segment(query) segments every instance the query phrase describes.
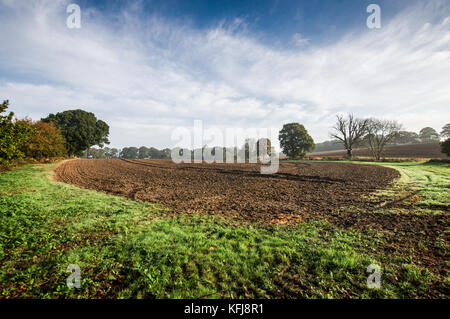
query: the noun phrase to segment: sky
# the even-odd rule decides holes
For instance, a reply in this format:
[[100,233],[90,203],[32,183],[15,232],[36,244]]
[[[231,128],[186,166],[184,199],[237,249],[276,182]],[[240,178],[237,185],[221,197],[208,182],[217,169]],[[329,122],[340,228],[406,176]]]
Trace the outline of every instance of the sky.
[[[37,120],[51,113],[80,108],[93,113],[109,124],[111,147],[139,146],[172,147],[177,143],[171,137],[177,127],[194,127],[194,121],[201,120],[205,128],[270,128],[278,130],[286,123],[297,122],[303,124],[316,142],[326,141],[337,114],[353,112],[356,116],[398,120],[406,130],[417,131],[428,125],[439,131],[450,119],[450,0],[420,1],[409,0],[385,1],[372,0],[246,1],[171,0],[151,1],[0,0],[0,99],[10,99],[10,109],[19,117],[27,116]],[[372,2],[381,7],[381,29],[368,29],[366,8]],[[81,28],[67,28],[67,5],[77,3],[81,9]]]

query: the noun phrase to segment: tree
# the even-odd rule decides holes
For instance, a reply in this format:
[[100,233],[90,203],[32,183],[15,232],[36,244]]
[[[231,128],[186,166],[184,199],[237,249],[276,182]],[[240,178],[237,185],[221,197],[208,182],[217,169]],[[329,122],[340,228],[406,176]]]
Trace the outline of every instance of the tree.
[[123,158],[130,159],[134,159],[138,158],[139,151],[137,147],[127,147],[123,148],[120,154],[121,157]]
[[148,151],[148,154],[150,158],[161,158],[161,151],[160,151],[154,147],[150,147]]
[[118,158],[120,154],[120,151],[116,148],[109,148],[107,147],[99,148],[92,147],[87,150],[86,154],[84,154],[85,157],[100,158]]
[[119,157],[119,153],[120,153],[118,149],[116,148],[112,148],[104,147],[106,155],[106,157],[111,158],[117,158]]
[[98,120],[93,113],[91,113],[78,109],[61,112],[55,115],[50,113],[47,118],[43,118],[42,121],[47,123],[52,122],[61,130],[62,134],[66,141],[65,145],[69,155],[75,155],[79,156],[83,154],[83,152],[93,145],[97,145],[101,147],[105,144],[109,144],[108,138],[109,132],[109,127],[105,122]]
[[20,160],[24,157],[23,148],[35,134],[35,130],[27,123],[23,121],[17,121],[13,120],[14,115],[13,111],[6,115],[1,114],[6,111],[9,106],[9,101],[5,100],[0,106],[0,165],[9,166],[16,160]]
[[450,138],[447,138],[445,141],[440,143],[441,147],[441,152],[447,155],[448,156],[450,156]]
[[419,136],[422,142],[438,142],[439,140],[439,134],[433,128],[429,127],[424,127],[426,128],[421,129],[419,133]]
[[38,160],[61,157],[67,155],[67,151],[65,148],[65,141],[61,133],[60,129],[56,128],[53,123],[45,123],[41,121],[34,122],[25,119],[21,121],[30,126],[35,130],[35,134],[22,149],[26,157],[33,158]]
[[420,141],[419,136],[418,134],[414,132],[404,131],[399,131],[396,137],[392,142],[396,144],[410,144],[419,143]]
[[168,148],[166,148],[160,151],[161,157],[159,158],[166,159],[170,159],[171,157],[171,150]]
[[372,154],[377,161],[382,157],[386,145],[395,139],[401,129],[401,125],[396,122],[397,121],[381,120],[372,118],[368,120],[366,127],[366,133],[365,139],[368,143]]
[[450,123],[447,123],[442,129],[441,134],[440,132],[441,138],[442,136],[445,140],[446,139],[450,138]]
[[149,158],[162,159],[170,158],[171,156],[171,149],[167,148],[162,150],[159,150],[154,147],[150,147],[149,149],[148,147],[148,156]]
[[341,115],[337,115],[337,122],[333,128],[334,132],[330,133],[331,137],[341,142],[347,151],[347,156],[350,160],[353,154],[352,153],[353,147],[357,146],[361,142],[366,130],[368,119],[361,119],[355,118],[353,114],[348,114],[348,118],[346,119]]
[[312,138],[308,133],[304,126],[298,123],[289,123],[282,126],[284,127],[280,130],[279,135],[280,145],[282,149],[284,154],[291,158],[302,157],[308,152],[312,151],[315,146],[314,142]]
[[85,157],[90,158],[97,158],[95,159],[102,158],[107,158],[107,152],[106,148],[100,148],[90,147],[86,152]]
[[143,159],[145,159],[150,157],[150,149],[144,146],[141,146],[138,150],[138,158]]

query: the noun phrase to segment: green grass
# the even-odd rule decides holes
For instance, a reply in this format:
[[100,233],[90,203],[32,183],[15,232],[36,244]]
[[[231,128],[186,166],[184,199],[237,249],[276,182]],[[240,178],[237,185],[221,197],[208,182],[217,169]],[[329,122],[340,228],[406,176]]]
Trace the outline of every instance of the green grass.
[[[341,230],[321,220],[310,221],[294,226],[270,226],[265,227],[248,225],[233,226],[218,218],[196,215],[170,214],[152,204],[129,200],[56,182],[49,180],[54,165],[28,165],[10,172],[0,173],[0,298],[253,298],[275,298],[279,297],[300,298],[364,298],[447,297],[435,286],[440,282],[449,282],[447,277],[431,273],[406,256],[387,256],[378,249],[384,239],[375,232],[363,233],[356,230]],[[398,168],[405,174],[403,182],[416,185],[420,190],[424,205],[448,205],[449,178],[449,165],[399,164],[388,163]],[[382,289],[370,289],[366,287],[367,265],[379,262],[382,268]],[[69,289],[66,284],[68,264],[78,264],[81,269],[82,285],[80,289]],[[443,236],[438,249],[446,250],[448,245]]]
[[400,184],[406,185],[410,188],[418,192],[421,199],[417,204],[425,207],[440,206],[449,208],[450,204],[450,163],[429,163],[431,162],[419,163],[414,162],[412,163],[391,163],[382,165],[389,167],[396,168],[400,170],[402,174],[402,178],[400,180]]

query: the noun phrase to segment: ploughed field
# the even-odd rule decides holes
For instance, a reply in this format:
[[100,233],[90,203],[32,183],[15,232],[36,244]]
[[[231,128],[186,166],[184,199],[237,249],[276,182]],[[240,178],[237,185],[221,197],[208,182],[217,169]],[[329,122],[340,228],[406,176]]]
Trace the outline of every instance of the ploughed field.
[[176,212],[191,212],[210,213],[239,221],[246,221],[264,223],[290,224],[311,218],[324,218],[336,224],[347,223],[338,212],[341,208],[350,207],[369,211],[379,203],[367,199],[368,195],[376,190],[385,188],[401,175],[394,169],[373,165],[319,162],[281,162],[278,173],[270,175],[261,175],[259,164],[193,164],[176,164],[169,160],[80,159],[65,162],[58,166],[55,171],[57,180],[86,188],[104,191],[108,193],[133,199],[162,204]]

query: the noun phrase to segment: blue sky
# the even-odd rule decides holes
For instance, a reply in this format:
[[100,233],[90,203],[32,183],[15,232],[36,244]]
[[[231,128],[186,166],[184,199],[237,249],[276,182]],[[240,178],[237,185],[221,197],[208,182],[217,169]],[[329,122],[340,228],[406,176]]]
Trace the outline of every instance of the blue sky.
[[[405,0],[377,1],[354,0],[266,1],[190,1],[186,0],[136,1],[78,1],[54,0],[26,1],[0,0],[0,99],[10,99],[12,109],[19,116],[29,116],[38,119],[48,114],[68,109],[81,108],[91,111],[111,125],[111,146],[141,146],[172,147],[171,133],[177,127],[193,127],[193,120],[203,120],[205,126],[221,128],[234,127],[280,128],[284,122],[301,122],[317,142],[326,140],[336,113],[353,112],[357,115],[394,119],[402,123],[406,129],[416,131],[425,126],[432,126],[439,130],[450,118],[450,0],[422,1]],[[66,6],[72,2],[81,6],[81,29],[67,29],[66,24]],[[366,8],[371,2],[381,6],[382,29],[368,29]]]
[[[84,0],[77,3],[85,8],[94,8],[108,16],[111,24],[120,23],[116,18],[123,11],[138,3],[139,9],[136,15],[143,19],[152,16],[157,16],[175,24],[184,25],[197,30],[207,30],[216,27],[220,24],[230,23],[236,19],[241,19],[245,24],[236,31],[244,32],[264,43],[272,44],[288,47],[292,44],[292,35],[298,33],[309,39],[310,43],[323,43],[343,36],[347,32],[364,25],[367,18],[366,8],[374,0],[314,0],[304,1],[282,0],[257,0],[250,1],[240,0],[218,1],[196,0],[156,0],[144,1],[104,0],[96,1]],[[390,19],[406,8],[414,4],[414,0],[389,0],[387,1],[376,1],[377,4],[383,7],[383,19]]]
[[[368,5],[375,2],[372,0],[315,0],[304,1],[282,0],[268,0],[248,1],[240,0],[218,1],[192,0],[153,0],[155,1],[141,1],[141,16],[156,15],[181,23],[187,23],[192,27],[200,29],[215,28],[220,21],[238,18],[245,19],[248,25],[249,32],[268,38],[288,38],[293,33],[300,32],[310,37],[328,37],[331,30],[338,34],[342,34],[349,29],[365,22],[367,15],[365,10]],[[93,7],[106,13],[112,14],[122,11],[135,2],[119,0],[95,1],[84,0],[77,2],[84,7]],[[394,1],[376,1],[385,10],[383,17],[389,19],[407,6],[411,6],[413,0],[400,0]]]

